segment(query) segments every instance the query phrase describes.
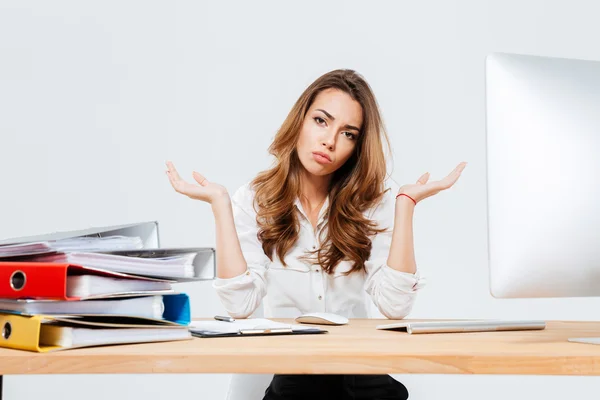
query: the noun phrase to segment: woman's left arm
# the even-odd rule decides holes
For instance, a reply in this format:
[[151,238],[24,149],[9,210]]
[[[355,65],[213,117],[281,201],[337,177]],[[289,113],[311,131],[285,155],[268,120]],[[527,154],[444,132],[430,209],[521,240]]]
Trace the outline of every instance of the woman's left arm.
[[400,188],[396,197],[393,234],[388,258],[387,265],[395,270],[414,274],[416,271],[416,264],[414,252],[413,227],[413,220],[414,208],[421,200],[434,195],[453,186],[460,176],[466,165],[463,161],[451,173],[442,180],[429,182],[429,173],[426,173],[418,179],[415,184],[405,185]]
[[452,186],[457,181],[467,163],[460,163],[445,179],[429,182],[429,173],[423,174],[415,184],[401,186],[393,205],[388,200],[377,213],[377,220],[381,219],[380,224],[388,225],[393,213],[393,229],[376,235],[372,242],[371,256],[366,265],[368,275],[366,285],[366,289],[377,307],[389,319],[401,319],[408,315],[414,302],[417,290],[422,286],[420,277],[417,271],[414,251],[413,228],[413,218],[415,205],[420,201]]

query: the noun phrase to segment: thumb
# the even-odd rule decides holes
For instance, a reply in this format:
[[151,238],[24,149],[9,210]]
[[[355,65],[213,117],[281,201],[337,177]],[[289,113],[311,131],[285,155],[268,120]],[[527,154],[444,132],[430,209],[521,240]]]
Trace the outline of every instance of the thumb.
[[416,183],[421,185],[426,184],[429,179],[430,175],[429,172],[427,172],[421,176],[417,181]]
[[204,176],[199,173],[195,171],[193,173],[193,178],[202,186],[206,186],[210,183],[209,182]]

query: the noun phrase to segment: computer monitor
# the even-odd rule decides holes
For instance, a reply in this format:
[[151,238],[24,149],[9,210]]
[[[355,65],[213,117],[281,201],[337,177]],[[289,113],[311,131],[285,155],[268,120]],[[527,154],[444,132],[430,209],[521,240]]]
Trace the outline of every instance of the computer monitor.
[[497,298],[572,297],[600,296],[600,62],[513,54],[495,53],[486,58],[486,95],[488,241],[491,294]]

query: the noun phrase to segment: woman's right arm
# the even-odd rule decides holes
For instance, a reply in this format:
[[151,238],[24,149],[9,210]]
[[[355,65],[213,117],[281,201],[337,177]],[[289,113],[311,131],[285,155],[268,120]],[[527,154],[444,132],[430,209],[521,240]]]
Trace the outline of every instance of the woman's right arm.
[[227,279],[242,275],[247,271],[247,264],[243,254],[237,234],[234,219],[230,197],[226,191],[217,199],[211,205],[215,220],[216,238],[216,249],[220,250],[227,249],[227,251],[216,251],[217,273],[217,278],[222,279]]
[[243,318],[251,315],[260,304],[266,292],[265,270],[270,260],[265,256],[257,237],[258,229],[256,225],[255,216],[240,202],[239,195],[232,201],[226,189],[220,185],[210,182],[198,173],[194,172],[193,176],[198,185],[188,183],[180,177],[172,163],[167,162],[167,174],[172,185],[176,191],[193,199],[204,201],[210,204],[215,218],[216,236],[216,253],[217,277],[213,284],[228,313],[237,318]]

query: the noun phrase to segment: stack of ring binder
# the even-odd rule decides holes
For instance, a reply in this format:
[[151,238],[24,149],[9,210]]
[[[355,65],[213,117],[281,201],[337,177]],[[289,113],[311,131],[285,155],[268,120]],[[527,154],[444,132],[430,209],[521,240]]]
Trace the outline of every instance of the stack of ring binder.
[[214,248],[184,248],[162,249],[158,247],[158,231],[156,222],[59,233],[0,242],[0,347],[40,352],[54,351],[82,347],[192,339],[188,328],[191,314],[188,294],[174,291],[173,284],[178,282],[211,279],[214,272]]

